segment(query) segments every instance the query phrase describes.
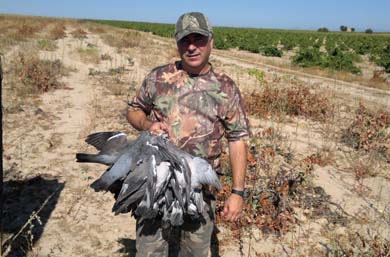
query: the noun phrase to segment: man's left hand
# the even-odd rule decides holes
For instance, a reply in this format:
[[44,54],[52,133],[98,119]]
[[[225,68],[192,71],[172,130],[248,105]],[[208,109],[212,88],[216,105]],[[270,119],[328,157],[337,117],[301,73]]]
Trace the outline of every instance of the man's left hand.
[[224,208],[221,214],[224,219],[224,220],[229,221],[235,222],[236,221],[242,216],[242,212],[244,201],[242,197],[238,195],[234,194],[231,194],[227,200],[225,201]]

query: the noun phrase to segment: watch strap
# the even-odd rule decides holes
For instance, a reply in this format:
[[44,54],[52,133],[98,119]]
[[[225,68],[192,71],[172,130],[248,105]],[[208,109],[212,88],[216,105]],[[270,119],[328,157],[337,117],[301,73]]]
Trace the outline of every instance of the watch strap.
[[240,197],[244,197],[244,192],[245,191],[241,190],[232,189],[231,192],[232,194],[236,194],[242,196]]

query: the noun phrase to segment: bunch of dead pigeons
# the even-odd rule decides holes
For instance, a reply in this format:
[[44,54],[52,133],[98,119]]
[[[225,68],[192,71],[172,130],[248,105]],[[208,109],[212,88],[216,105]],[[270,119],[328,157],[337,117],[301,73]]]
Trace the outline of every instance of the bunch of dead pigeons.
[[76,158],[78,162],[100,163],[109,166],[102,176],[90,185],[96,191],[109,191],[113,193],[116,201],[112,209],[115,214],[130,212],[143,219],[151,219],[161,216],[164,222],[173,226],[182,225],[184,216],[188,215],[195,220],[201,218],[206,205],[203,199],[202,187],[208,185],[220,190],[221,186],[218,177],[208,162],[202,158],[193,156],[182,150],[169,141],[165,135],[154,135],[147,131],[143,131],[135,141],[129,141],[126,135],[120,132],[100,132],[89,135],[85,141],[100,151],[96,154],[77,153]]

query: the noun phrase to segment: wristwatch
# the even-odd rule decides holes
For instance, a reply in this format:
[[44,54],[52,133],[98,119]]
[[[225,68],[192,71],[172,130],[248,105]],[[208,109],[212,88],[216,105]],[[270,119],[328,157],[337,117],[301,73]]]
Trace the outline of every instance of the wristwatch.
[[235,194],[240,196],[244,199],[247,199],[248,195],[248,191],[247,189],[241,190],[232,189],[231,192],[233,194]]

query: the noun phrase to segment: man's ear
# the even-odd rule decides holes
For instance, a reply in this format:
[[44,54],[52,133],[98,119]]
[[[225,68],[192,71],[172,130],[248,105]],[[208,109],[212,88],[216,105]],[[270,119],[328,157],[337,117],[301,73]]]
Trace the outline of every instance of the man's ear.
[[212,35],[210,39],[211,48],[213,49],[214,45],[214,38]]

